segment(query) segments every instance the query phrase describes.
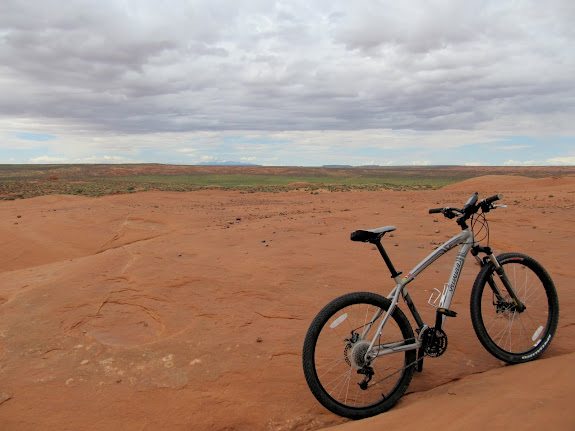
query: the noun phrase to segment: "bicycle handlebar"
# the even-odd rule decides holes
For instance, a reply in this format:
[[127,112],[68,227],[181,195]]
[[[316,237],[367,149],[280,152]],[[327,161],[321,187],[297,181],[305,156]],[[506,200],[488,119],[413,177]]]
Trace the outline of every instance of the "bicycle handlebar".
[[462,227],[465,226],[465,220],[469,219],[473,214],[477,213],[480,209],[484,212],[489,212],[490,210],[495,208],[492,203],[503,198],[503,194],[497,194],[477,202],[477,191],[468,201],[464,208],[462,209],[452,207],[434,208],[428,210],[429,214],[442,213],[447,218],[454,218],[457,212],[460,216],[458,218],[458,222]]
[[503,198],[503,196],[500,192],[499,194],[492,196],[481,201],[488,205],[494,202]]

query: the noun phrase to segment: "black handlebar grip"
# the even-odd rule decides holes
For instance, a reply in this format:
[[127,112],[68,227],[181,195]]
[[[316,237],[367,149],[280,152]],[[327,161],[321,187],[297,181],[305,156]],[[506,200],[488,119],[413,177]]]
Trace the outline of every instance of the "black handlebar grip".
[[484,202],[487,204],[491,204],[491,203],[501,199],[503,198],[503,196],[502,194],[498,194],[493,196],[492,196],[485,199]]
[[429,209],[429,214],[440,213],[443,211],[443,208],[436,208],[432,209]]

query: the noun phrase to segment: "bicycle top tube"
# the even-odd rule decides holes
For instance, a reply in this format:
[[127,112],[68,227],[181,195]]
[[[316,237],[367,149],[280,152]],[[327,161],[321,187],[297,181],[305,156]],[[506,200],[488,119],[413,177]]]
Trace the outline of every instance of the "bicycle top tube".
[[416,278],[419,274],[447,252],[459,245],[467,243],[470,249],[472,244],[475,242],[473,234],[470,229],[466,229],[461,232],[444,243],[435,250],[424,259],[398,282],[401,286],[405,286]]
[[[474,236],[472,229],[470,229],[466,222],[479,212],[486,213],[498,206],[493,204],[504,196],[499,194],[478,201],[478,194],[476,191],[468,200],[462,209],[451,207],[435,208],[428,211],[430,214],[439,213],[450,219],[457,217],[457,224],[461,227],[462,232],[448,240],[430,254],[406,275],[400,279],[402,273],[396,270],[381,243],[382,238],[386,233],[396,230],[395,226],[385,226],[380,228],[368,230],[358,230],[352,233],[350,238],[352,241],[369,242],[376,245],[379,251],[387,265],[392,277],[396,283],[396,289],[402,290],[403,286],[414,280],[416,276],[433,263],[440,257],[458,245],[462,245],[461,251],[456,260],[460,259],[463,263],[465,258],[472,247],[478,245]],[[488,246],[485,252],[490,253]],[[395,288],[391,294],[394,294]]]

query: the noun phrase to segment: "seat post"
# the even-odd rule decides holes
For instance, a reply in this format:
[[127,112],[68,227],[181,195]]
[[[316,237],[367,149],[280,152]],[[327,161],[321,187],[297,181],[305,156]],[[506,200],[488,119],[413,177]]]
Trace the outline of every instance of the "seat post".
[[377,247],[389,270],[391,274],[391,278],[395,278],[401,274],[401,272],[397,272],[389,257],[381,243],[381,239],[373,242]]

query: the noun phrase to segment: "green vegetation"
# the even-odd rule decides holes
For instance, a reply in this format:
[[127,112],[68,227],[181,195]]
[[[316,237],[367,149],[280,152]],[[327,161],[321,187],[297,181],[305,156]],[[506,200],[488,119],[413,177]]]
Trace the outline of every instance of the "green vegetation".
[[416,178],[405,176],[352,176],[348,177],[338,176],[305,176],[283,175],[239,175],[235,174],[221,175],[176,175],[172,176],[148,175],[125,177],[118,177],[110,180],[127,183],[172,184],[231,187],[256,186],[286,186],[290,184],[305,183],[316,185],[343,185],[358,186],[369,185],[394,186],[413,186],[440,187],[444,185],[453,183],[453,179],[441,178]]
[[[510,174],[536,177],[550,175],[547,168],[510,168],[506,167],[494,168],[446,166],[331,168],[299,167],[183,166],[151,164],[133,164],[129,165],[0,165],[0,200],[10,200],[52,194],[95,196],[153,190],[178,191],[192,191],[204,189],[238,190],[245,193],[262,192],[283,192],[297,188],[316,193],[320,190],[337,191],[391,189],[396,190],[419,190],[434,189],[480,175],[491,174]],[[570,171],[563,174],[574,174],[572,167]]]

